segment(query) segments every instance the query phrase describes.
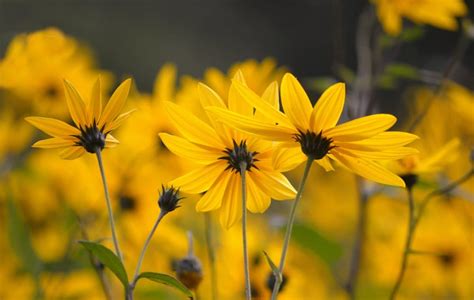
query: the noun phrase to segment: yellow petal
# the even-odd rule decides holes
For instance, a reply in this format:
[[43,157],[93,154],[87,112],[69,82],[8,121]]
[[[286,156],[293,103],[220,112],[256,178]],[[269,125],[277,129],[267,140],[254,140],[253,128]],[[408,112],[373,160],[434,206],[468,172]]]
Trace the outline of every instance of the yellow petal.
[[207,107],[205,110],[210,112],[213,116],[229,126],[233,127],[246,132],[260,137],[264,139],[278,141],[285,141],[292,140],[295,133],[292,129],[279,125],[274,125],[266,124],[230,111],[226,109],[222,109],[215,107]]
[[101,128],[106,124],[115,120],[115,119],[120,113],[125,105],[130,89],[131,83],[131,79],[127,79],[122,82],[119,86],[114,92],[106,105],[102,113],[98,127]]
[[[200,101],[202,107],[214,106],[222,108],[227,108],[222,99],[216,92],[206,85],[202,83],[198,83],[198,93]],[[223,140],[232,140],[232,135],[229,129],[220,122],[216,121],[206,110],[206,113],[212,125],[216,130],[217,134],[219,134]]]
[[237,81],[232,83],[237,91],[241,94],[243,98],[256,108],[256,110],[261,112],[264,116],[276,124],[280,125],[285,127],[294,129],[294,127],[287,117],[281,112],[269,103],[263,100],[256,94],[250,89]]
[[391,131],[387,131],[376,135],[370,138],[358,141],[348,142],[335,142],[335,145],[341,147],[350,149],[363,150],[382,150],[396,148],[404,146],[410,143],[419,138],[419,137],[413,134],[404,132]]
[[271,203],[271,198],[267,195],[262,192],[257,186],[252,177],[252,172],[247,172],[246,178],[247,190],[247,209],[253,213],[262,213],[267,210]]
[[[278,83],[275,81],[268,86],[262,95],[262,100],[268,103],[277,110],[279,110],[279,92]],[[255,119],[264,121],[268,123],[273,123],[273,120],[266,117],[260,110],[256,110],[255,113]]]
[[228,106],[231,111],[238,113],[245,116],[253,116],[253,106],[248,103],[244,98],[240,92],[236,88],[234,82],[238,82],[246,87],[245,79],[242,73],[239,69],[233,78],[232,83],[229,90],[228,101]]
[[46,148],[44,149],[53,148],[60,148],[64,147],[73,146],[75,143],[75,141],[71,139],[58,138],[56,136],[55,138],[51,138],[38,141],[32,145],[32,147],[37,148]]
[[76,135],[80,135],[80,130],[62,121],[56,119],[40,117],[28,117],[24,119],[37,128],[51,136],[56,137],[63,137]]
[[322,159],[316,160],[314,161],[317,163],[322,167],[324,168],[326,172],[333,171],[334,171],[334,169],[328,157],[323,157]]
[[201,198],[196,205],[196,211],[201,212],[205,212],[213,210],[220,208],[225,195],[226,190],[229,185],[229,181],[232,176],[232,172],[223,172],[220,176],[208,191]]
[[294,143],[280,143],[275,146],[272,155],[273,167],[275,171],[286,172],[294,169],[297,167],[307,159],[306,155],[302,152],[299,144],[292,142]]
[[213,185],[216,180],[224,171],[228,164],[223,161],[218,161],[218,162],[196,169],[178,178],[171,181],[170,184],[171,185],[178,187],[184,192],[192,194],[196,194],[204,192],[208,190]]
[[168,113],[168,116],[172,122],[175,128],[187,139],[194,143],[219,149],[223,148],[223,144],[215,130],[203,121],[198,118],[181,107],[171,102],[165,102],[165,107]]
[[325,90],[315,105],[312,112],[310,122],[310,128],[312,128],[314,133],[318,133],[324,130],[334,127],[337,123],[340,117],[343,110],[345,99],[345,83],[336,83]]
[[305,131],[310,129],[309,124],[311,113],[313,108],[309,99],[306,93],[301,85],[295,77],[291,73],[286,73],[282,79],[281,88],[281,98],[283,109],[285,113],[294,125],[299,129]]
[[97,123],[100,119],[102,108],[102,100],[101,85],[101,81],[100,76],[95,83],[92,89],[89,105],[89,124],[91,124],[95,120]]
[[458,157],[459,151],[458,149],[461,144],[459,138],[455,138],[450,140],[447,144],[437,151],[424,159],[420,161],[420,163],[416,166],[415,173],[427,173],[439,171],[443,167],[453,161]]
[[296,191],[288,180],[285,176],[278,172],[266,172],[254,169],[252,169],[252,178],[255,182],[258,188],[262,190],[265,194],[269,195],[272,199],[279,200],[285,200],[292,199],[296,196]]
[[70,114],[75,124],[79,127],[84,127],[84,125],[88,125],[87,120],[86,109],[85,104],[78,92],[70,82],[64,79],[64,83],[66,99]]
[[160,101],[169,101],[173,99],[175,94],[175,90],[177,69],[175,65],[171,64],[164,64],[161,68],[156,77],[153,88],[153,97]]
[[180,137],[171,135],[166,133],[160,133],[159,135],[161,139],[168,149],[172,152],[177,155],[191,160],[197,163],[208,164],[212,163],[218,160],[225,153],[220,153],[215,150],[206,149],[190,142],[187,140]]
[[238,221],[239,221],[242,215],[241,180],[239,174],[233,173],[230,180],[228,185],[227,190],[223,199],[220,211],[220,222],[222,226],[226,229],[230,228]]
[[115,137],[110,134],[109,133],[106,137],[105,142],[106,142],[105,146],[106,148],[110,148],[114,147],[120,143]]
[[376,182],[383,184],[402,187],[405,187],[405,183],[401,178],[380,165],[372,161],[360,158],[356,158],[334,151],[333,150],[332,154],[337,160],[340,163],[353,172],[363,177]]
[[352,141],[370,138],[371,137],[377,135],[393,126],[397,119],[392,115],[386,114],[375,114],[350,121],[329,129],[323,133],[326,137],[334,139],[334,141],[339,141],[343,142]]
[[111,122],[105,124],[105,127],[103,131],[106,133],[110,132],[121,126],[123,122],[129,118],[132,113],[136,111],[136,109],[133,109],[131,110],[121,114]]
[[350,156],[359,157],[371,160],[397,160],[403,158],[407,156],[412,155],[419,153],[418,149],[407,147],[400,147],[398,148],[394,148],[381,151],[363,151],[359,150],[349,149],[338,148],[338,152],[342,152]]
[[62,159],[72,160],[77,158],[81,156],[85,153],[85,149],[83,147],[79,146],[74,146],[65,149],[60,152],[59,154]]

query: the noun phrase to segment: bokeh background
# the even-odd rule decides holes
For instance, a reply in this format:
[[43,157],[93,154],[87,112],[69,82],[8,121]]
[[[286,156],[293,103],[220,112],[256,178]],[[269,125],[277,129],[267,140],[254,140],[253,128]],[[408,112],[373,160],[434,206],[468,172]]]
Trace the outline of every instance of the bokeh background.
[[[30,149],[30,145],[43,136],[22,119],[30,114],[68,119],[61,83],[66,76],[85,94],[100,73],[108,94],[126,77],[133,77],[134,85],[128,106],[139,109],[117,133],[121,146],[103,153],[127,267],[132,272],[142,244],[158,212],[156,202],[160,186],[191,168],[194,162],[183,162],[167,151],[158,138],[158,132],[174,132],[162,108],[162,100],[172,100],[191,107],[198,102],[194,86],[202,80],[225,97],[231,77],[239,67],[260,94],[272,80],[280,80],[285,70],[291,71],[302,81],[314,102],[325,87],[336,81],[345,81],[349,87],[345,119],[371,112],[393,113],[400,119],[395,128],[420,134],[420,161],[438,155],[433,168],[418,183],[415,195],[419,203],[428,195],[463,176],[472,166],[472,148],[474,144],[474,54],[472,26],[467,23],[474,11],[473,1],[465,1],[466,11],[456,22],[466,25],[451,31],[404,19],[404,31],[395,37],[385,33],[375,13],[376,5],[367,1],[214,1],[0,1],[0,258],[0,299],[104,299],[104,292],[86,253],[75,241],[82,239],[98,240],[111,247],[100,178],[94,158],[87,156],[74,161],[62,161],[54,151]],[[314,168],[298,217],[286,273],[287,280],[280,299],[349,299],[348,279],[358,238],[362,238],[359,273],[354,295],[358,299],[386,299],[397,275],[406,231],[407,214],[406,195],[403,190],[370,184],[341,169],[331,173]],[[399,299],[474,299],[473,206],[474,183],[472,179],[432,200],[417,230],[414,247],[425,254],[412,255]],[[173,274],[173,261],[186,256],[188,244],[186,232],[193,231],[196,255],[202,262],[204,278],[198,292],[200,299],[210,299],[212,269],[208,245],[215,247],[219,299],[243,299],[243,275],[239,225],[227,231],[220,227],[217,215],[197,213],[194,208],[197,198],[190,196],[160,227],[145,260],[144,269]],[[250,215],[250,242],[252,285],[256,299],[268,299],[269,269],[262,254],[264,249],[277,261],[289,203],[275,201],[265,214]],[[363,62],[357,48],[364,36],[369,36],[374,82],[367,93],[359,81]],[[137,289],[137,299],[185,299],[170,288],[145,283]],[[105,275],[114,299],[121,299],[119,283],[107,271]],[[287,174],[293,184],[298,184],[302,169]],[[410,125],[429,105],[429,111],[414,129]],[[362,234],[357,228],[361,215],[364,219]],[[363,20],[373,22],[364,32]],[[451,148],[456,137],[462,142]]]

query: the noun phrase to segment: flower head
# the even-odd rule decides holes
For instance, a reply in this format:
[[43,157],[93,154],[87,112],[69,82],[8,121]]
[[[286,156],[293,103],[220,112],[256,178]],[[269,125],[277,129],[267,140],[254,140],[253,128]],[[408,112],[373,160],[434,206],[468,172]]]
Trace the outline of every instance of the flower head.
[[[216,210],[220,210],[220,221],[224,227],[229,228],[241,218],[242,208],[240,167],[245,165],[247,187],[247,210],[260,213],[266,210],[270,204],[271,199],[281,200],[292,199],[295,194],[295,190],[287,179],[279,172],[282,170],[273,167],[271,158],[273,149],[271,142],[259,139],[253,136],[239,132],[211,118],[203,120],[187,112],[181,107],[168,101],[166,107],[171,121],[183,138],[161,132],[160,137],[170,151],[199,165],[187,174],[176,179],[169,183],[179,187],[184,192],[195,194],[205,193],[197,204],[196,209],[202,212]],[[251,106],[245,101],[241,97],[232,86],[229,91],[228,106],[215,91],[203,84],[198,84],[198,92],[201,102],[204,107],[212,105],[234,112],[239,112],[251,119],[257,116]],[[278,101],[278,87],[275,83],[270,85],[264,94],[264,98],[270,103],[277,105]],[[245,85],[242,73],[237,73],[235,79]]]
[[408,133],[400,132],[385,132],[397,121],[394,116],[386,114],[377,114],[357,119],[338,125],[337,124],[343,110],[345,95],[345,86],[341,83],[335,84],[327,89],[313,107],[303,88],[294,76],[288,73],[283,78],[281,85],[281,99],[285,115],[276,107],[271,105],[238,81],[234,81],[233,85],[243,99],[254,107],[260,118],[252,118],[218,107],[208,107],[207,110],[225,124],[254,135],[269,140],[281,142],[276,148],[273,154],[273,164],[275,168],[289,170],[299,165],[308,158],[314,160],[328,171],[333,169],[331,160],[364,177],[377,182],[397,186],[404,186],[403,180],[376,162],[378,160],[395,160],[417,152],[415,149],[403,146],[415,140],[416,136]]
[[467,8],[463,0],[451,0],[447,1],[429,0],[373,0],[377,8],[377,14],[384,29],[388,33],[392,35],[398,35],[402,29],[402,17],[405,17],[416,23],[420,23],[429,24],[436,27],[447,30],[456,30],[458,27],[455,17],[464,16],[468,12]]
[[162,184],[162,190],[159,197],[158,202],[158,204],[163,214],[164,213],[168,213],[180,207],[179,205],[179,201],[184,198],[179,197],[179,190],[174,188],[172,185],[170,188],[165,188]]
[[40,117],[27,117],[26,120],[34,126],[53,137],[36,142],[32,147],[43,148],[61,148],[60,156],[65,159],[74,159],[83,155],[86,151],[90,153],[95,153],[105,148],[115,146],[119,142],[109,133],[113,130],[120,126],[124,120],[128,118],[132,111],[121,114],[120,113],[124,106],[128,95],[131,83],[130,79],[125,80],[115,91],[104,108],[102,108],[101,83],[99,78],[95,84],[88,102],[85,102],[78,92],[70,82],[64,81],[65,92],[70,114],[74,124],[70,125],[62,121],[56,119]]

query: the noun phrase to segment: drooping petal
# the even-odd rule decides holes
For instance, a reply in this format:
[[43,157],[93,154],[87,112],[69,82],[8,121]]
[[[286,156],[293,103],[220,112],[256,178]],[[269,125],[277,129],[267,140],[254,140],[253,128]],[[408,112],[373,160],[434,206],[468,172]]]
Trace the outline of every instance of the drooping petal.
[[334,127],[337,123],[340,117],[343,110],[345,99],[345,83],[336,83],[325,90],[313,108],[310,120],[310,128],[312,128],[313,132],[319,133],[321,131]]
[[72,139],[67,139],[55,137],[38,141],[32,145],[32,147],[37,148],[43,148],[47,149],[52,148],[59,148],[73,146],[76,142]]
[[420,137],[413,134],[404,132],[392,131],[386,131],[388,132],[383,132],[367,139],[362,140],[358,141],[348,142],[335,142],[335,145],[341,147],[349,149],[364,150],[366,151],[371,150],[382,150],[396,148],[404,146],[414,141]]
[[79,127],[84,127],[84,125],[88,125],[87,120],[86,108],[85,103],[82,98],[72,84],[68,81],[64,79],[65,94],[67,103],[71,117],[76,125]]
[[181,191],[192,194],[196,194],[204,192],[208,190],[224,171],[227,165],[224,161],[218,161],[218,162],[198,168],[186,174],[171,181],[169,184],[180,188]]
[[51,136],[56,137],[62,137],[78,135],[80,134],[80,130],[62,121],[56,119],[40,117],[26,117],[25,120],[37,128]]
[[223,144],[213,128],[195,116],[185,111],[177,105],[171,102],[165,102],[165,107],[168,113],[169,118],[173,123],[176,129],[187,139],[194,143],[202,145],[219,149],[223,148]]
[[301,85],[295,77],[292,74],[288,73],[283,76],[281,87],[281,98],[283,109],[285,113],[294,125],[299,129],[303,131],[310,129],[309,124],[311,113],[313,108],[309,99],[306,93]]
[[307,159],[306,155],[303,153],[299,144],[292,142],[294,143],[280,143],[275,146],[272,154],[273,168],[277,171],[282,172],[286,172],[294,169],[297,167]]
[[106,105],[102,113],[98,127],[101,128],[106,124],[115,120],[115,119],[120,113],[124,107],[130,90],[131,84],[131,79],[127,79],[122,82],[119,86],[114,92]]
[[177,155],[194,161],[198,163],[206,164],[210,164],[217,161],[223,155],[222,151],[220,154],[218,151],[204,148],[192,143],[185,139],[180,137],[171,135],[166,133],[160,133],[159,135],[161,139],[168,149],[172,152]]
[[85,153],[85,149],[83,147],[79,146],[72,146],[74,147],[69,147],[61,151],[59,154],[62,159],[72,160],[78,158],[84,154]]
[[246,132],[260,137],[264,139],[278,141],[284,141],[293,140],[293,137],[296,132],[289,128],[279,125],[274,125],[262,123],[257,121],[252,118],[245,117],[241,115],[237,114],[226,109],[222,109],[215,107],[207,107],[206,110],[213,114],[217,118],[224,123],[231,127],[233,127]]
[[263,100],[249,88],[237,81],[233,81],[232,83],[237,91],[241,94],[243,98],[256,108],[256,110],[261,112],[267,118],[276,124],[283,126],[287,128],[295,129],[293,125],[288,118],[284,114],[274,107],[269,103]]
[[262,213],[267,210],[271,203],[271,198],[260,190],[255,183],[252,177],[252,172],[247,172],[246,178],[247,190],[247,209],[253,213]]
[[131,110],[121,114],[111,122],[105,124],[104,131],[105,132],[109,132],[113,130],[114,130],[122,125],[122,123],[130,117],[132,113],[136,111],[136,109],[133,109]]
[[360,158],[356,158],[334,151],[333,151],[331,155],[336,158],[338,162],[345,166],[346,168],[363,177],[376,182],[389,185],[401,187],[405,187],[405,183],[401,178],[380,165],[372,161],[365,159]]
[[89,105],[88,114],[89,120],[88,118],[88,123],[91,124],[95,120],[97,123],[100,119],[102,108],[102,100],[101,85],[101,81],[100,76],[96,81],[92,89]]
[[285,176],[278,172],[266,172],[254,169],[252,169],[252,178],[256,184],[258,188],[262,190],[265,194],[269,195],[272,199],[279,200],[285,200],[292,199],[296,196],[296,191],[288,180]]
[[205,212],[213,210],[220,208],[224,197],[225,197],[227,188],[230,184],[229,181],[232,177],[232,172],[223,172],[208,191],[201,198],[196,205],[196,211],[201,212]]
[[224,198],[222,199],[222,203],[220,211],[220,222],[223,227],[227,229],[231,228],[237,221],[239,221],[242,215],[242,201],[241,182],[240,175],[233,173],[229,182]]
[[326,137],[334,139],[334,141],[339,141],[344,142],[353,141],[370,138],[371,137],[377,135],[393,126],[397,119],[393,115],[385,114],[376,114],[360,118],[350,121],[329,129],[324,132],[324,134]]
[[317,163],[322,167],[324,168],[326,172],[333,171],[334,171],[334,169],[328,157],[327,156],[325,157],[321,158],[323,159],[315,160],[316,164]]

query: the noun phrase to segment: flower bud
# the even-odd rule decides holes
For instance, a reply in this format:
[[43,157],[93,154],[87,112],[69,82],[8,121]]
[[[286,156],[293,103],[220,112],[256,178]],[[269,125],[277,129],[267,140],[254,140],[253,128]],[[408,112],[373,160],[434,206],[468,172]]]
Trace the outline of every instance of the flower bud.
[[178,194],[180,190],[173,188],[175,187],[165,188],[162,184],[162,190],[161,192],[158,200],[158,204],[163,214],[169,213],[179,207],[179,201],[183,198],[180,198]]
[[177,260],[173,262],[173,268],[176,273],[178,279],[188,288],[192,290],[196,290],[203,278],[202,266],[198,258],[194,255],[193,244],[193,240],[191,232],[188,232],[188,255],[181,259]]

